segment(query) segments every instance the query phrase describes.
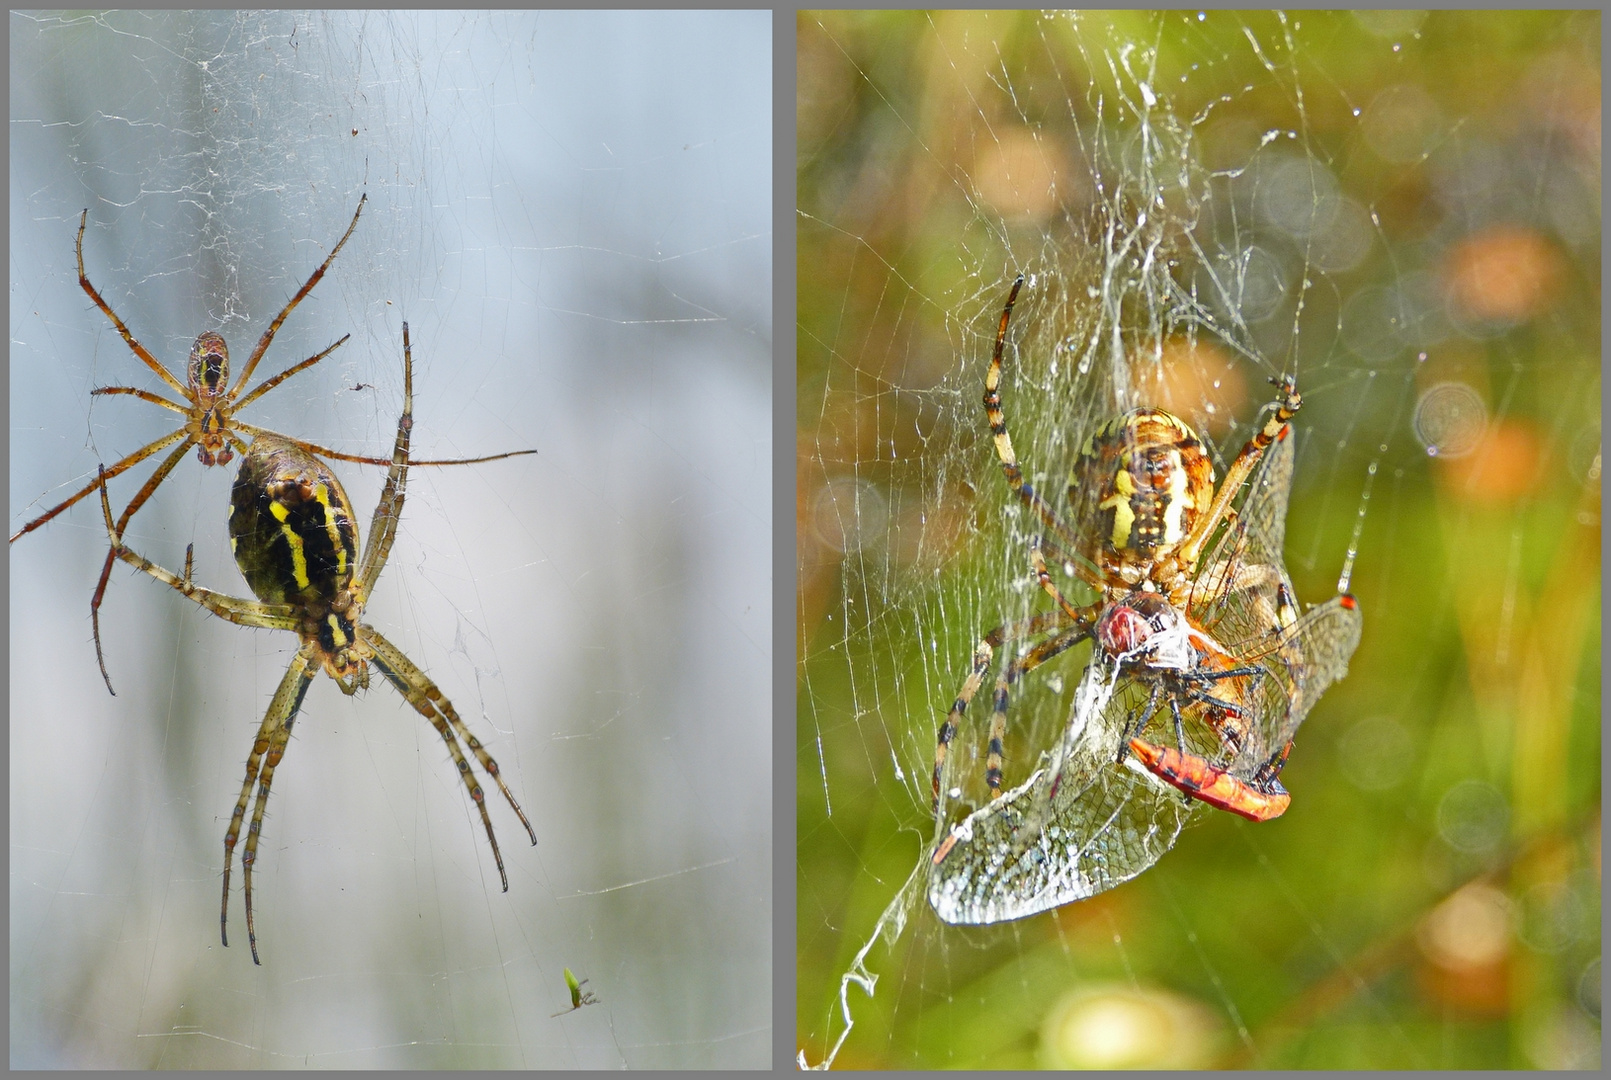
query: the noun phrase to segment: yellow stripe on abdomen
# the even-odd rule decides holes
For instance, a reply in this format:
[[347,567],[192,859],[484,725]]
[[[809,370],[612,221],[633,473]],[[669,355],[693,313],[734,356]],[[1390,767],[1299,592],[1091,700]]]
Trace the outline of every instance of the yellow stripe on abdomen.
[[310,586],[304,542],[302,537],[288,522],[290,513],[287,507],[277,499],[269,503],[270,512],[280,524],[281,532],[285,539],[291,556],[293,578],[299,590],[305,590]]

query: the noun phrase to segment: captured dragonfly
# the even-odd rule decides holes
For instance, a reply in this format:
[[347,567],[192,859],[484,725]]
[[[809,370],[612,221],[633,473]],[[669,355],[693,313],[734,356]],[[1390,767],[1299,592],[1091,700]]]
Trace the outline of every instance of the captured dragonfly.
[[[987,412],[1006,479],[1049,529],[1030,554],[1038,579],[1058,609],[992,630],[979,645],[971,672],[941,730],[934,777],[936,814],[943,813],[945,752],[997,649],[1011,640],[1042,639],[1003,665],[997,680],[987,766],[991,802],[967,816],[940,839],[932,858],[927,895],[946,922],[980,924],[1024,917],[1104,891],[1146,870],[1171,846],[1199,802],[1261,821],[1279,816],[1291,801],[1278,779],[1297,729],[1324,690],[1343,675],[1361,634],[1358,602],[1345,593],[1301,615],[1281,555],[1294,459],[1291,419],[1302,403],[1290,379],[1281,380],[1273,411],[1238,455],[1217,495],[1206,450],[1188,425],[1161,409],[1136,409],[1104,425],[1085,446],[1070,489],[1076,524],[1070,527],[1022,478],[1000,406],[1001,353],[1016,284],[1002,317],[985,393]],[[1009,691],[1017,679],[1088,637],[1095,643],[1063,734],[1024,783],[1002,794],[1001,767]],[[1064,565],[1099,590],[1099,600],[1080,608],[1063,599],[1046,566],[1044,549],[1063,552]],[[1238,512],[1230,505],[1244,485],[1247,493]],[[1146,738],[1153,726],[1168,734]]]

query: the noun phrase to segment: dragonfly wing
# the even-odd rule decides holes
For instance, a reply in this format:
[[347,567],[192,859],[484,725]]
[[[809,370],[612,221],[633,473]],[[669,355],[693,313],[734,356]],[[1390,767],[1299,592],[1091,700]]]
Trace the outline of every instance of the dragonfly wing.
[[948,923],[982,925],[1027,917],[1107,890],[1147,870],[1172,846],[1192,809],[1176,791],[1144,772],[1121,768],[1116,764],[1120,735],[1144,690],[1109,664],[1094,662],[1086,668],[1061,742],[1026,782],[964,818],[938,844],[930,869],[927,898],[938,915]]
[[1282,746],[1290,742],[1309,711],[1327,688],[1347,674],[1348,663],[1359,643],[1362,631],[1362,617],[1356,598],[1344,593],[1308,611],[1284,634],[1281,652],[1292,651],[1302,658],[1302,664],[1294,674],[1290,695],[1291,706],[1275,745]]

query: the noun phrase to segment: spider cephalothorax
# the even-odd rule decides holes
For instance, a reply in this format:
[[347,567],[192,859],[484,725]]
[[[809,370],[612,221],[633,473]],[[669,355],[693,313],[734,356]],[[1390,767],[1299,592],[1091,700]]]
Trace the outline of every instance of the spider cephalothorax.
[[214,332],[205,332],[195,339],[187,366],[187,384],[194,411],[188,425],[198,446],[197,459],[206,466],[229,464],[234,455],[229,445],[229,427],[230,399],[228,382],[229,370],[228,348],[223,336]]

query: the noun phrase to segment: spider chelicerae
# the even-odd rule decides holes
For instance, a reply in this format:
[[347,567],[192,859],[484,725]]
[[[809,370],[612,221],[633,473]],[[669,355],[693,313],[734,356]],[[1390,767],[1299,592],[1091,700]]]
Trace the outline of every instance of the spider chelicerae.
[[361,558],[355,514],[345,492],[330,468],[297,442],[260,431],[246,451],[233,486],[229,524],[233,553],[256,601],[233,597],[197,586],[191,581],[192,549],[187,549],[184,575],[174,575],[124,545],[103,483],[99,488],[113,555],[177,590],[217,616],[241,625],[295,632],[302,642],[272,699],[251,750],[239,799],[224,839],[225,862],[220,920],[222,941],[226,946],[230,866],[254,783],[257,788],[242,861],[248,934],[254,963],[259,963],[253,918],[252,874],[273,775],[285,752],[295,718],[311,682],[322,668],[348,696],[368,687],[371,664],[438,730],[484,823],[505,892],[509,883],[483,792],[462,749],[461,739],[502,793],[536,845],[536,834],[501,777],[497,764],[434,683],[394,645],[371,626],[359,620],[391,550],[404,502],[412,421],[411,348],[407,323],[403,324],[404,400],[389,470]]
[[[1180,703],[1194,703],[1227,748],[1237,749],[1251,726],[1245,701],[1262,670],[1240,661],[1185,614],[1207,590],[1276,597],[1259,617],[1275,637],[1297,620],[1296,607],[1278,569],[1231,560],[1198,571],[1199,558],[1218,527],[1232,516],[1231,503],[1267,449],[1290,431],[1287,426],[1302,404],[1291,377],[1275,380],[1280,392],[1271,414],[1237,455],[1216,494],[1213,464],[1197,434],[1176,416],[1157,408],[1134,409],[1101,426],[1083,446],[1067,492],[1076,518],[1072,526],[1025,480],[1009,438],[1000,392],[1007,329],[1023,279],[1015,281],[1001,315],[985,386],[984,404],[997,455],[1009,486],[1048,530],[1031,545],[1031,561],[1040,587],[1052,597],[1057,609],[996,627],[979,642],[970,671],[939,731],[933,775],[933,807],[939,814],[946,757],[966,708],[981,687],[996,650],[1009,642],[1041,639],[1004,665],[996,681],[986,764],[986,782],[992,798],[1000,797],[1009,690],[1018,678],[1086,639],[1153,685],[1152,695],[1120,742],[1120,758],[1132,752],[1147,769],[1183,791],[1245,816],[1274,817],[1286,808],[1276,778],[1286,750],[1280,747],[1250,785],[1187,753]],[[1064,598],[1046,566],[1045,549],[1061,553],[1063,564],[1098,592],[1098,600],[1080,607]],[[1161,697],[1166,697],[1174,722],[1179,751],[1154,747],[1139,738]]]
[[[79,285],[110,320],[132,352],[156,374],[184,403],[132,386],[98,387],[92,395],[129,395],[182,414],[186,420],[179,428],[147,444],[100,472],[94,480],[10,535],[11,542],[42,526],[115,477],[170,446],[174,447],[118,516],[116,532],[121,536],[136,513],[142,508],[193,445],[203,466],[226,465],[233,460],[235,450],[246,451],[246,439],[266,436],[293,444],[307,453],[364,464],[391,465],[391,459],[348,454],[243,423],[236,414],[287,379],[321,361],[350,338],[346,335],[324,350],[288,368],[246,392],[246,385],[285,320],[323,277],[355,229],[368,195],[361,197],[348,228],[321,263],[266,328],[232,386],[229,377],[229,352],[223,337],[214,332],[202,333],[193,343],[183,384],[138,341],[90,282],[84,269],[83,244],[88,209],[83,210],[75,244]],[[91,603],[93,637],[101,673],[109,691],[114,692],[104,658],[98,616],[116,555],[108,550]],[[411,465],[424,466],[482,463],[536,451],[525,450],[477,458],[412,461]]]

